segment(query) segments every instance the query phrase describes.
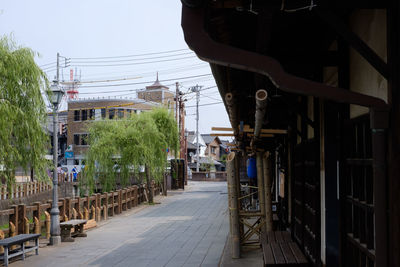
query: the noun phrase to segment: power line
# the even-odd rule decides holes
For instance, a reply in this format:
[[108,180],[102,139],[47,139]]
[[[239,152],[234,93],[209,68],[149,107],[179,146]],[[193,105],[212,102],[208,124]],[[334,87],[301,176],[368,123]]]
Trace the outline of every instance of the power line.
[[97,61],[89,60],[91,61],[81,60],[72,60],[72,62],[89,64],[92,63],[106,63],[123,62],[138,61],[143,60],[147,60],[163,58],[173,57],[185,55],[193,54],[193,52],[188,52],[184,53],[176,54],[172,55],[168,55],[153,57],[140,58],[132,59],[128,59],[110,60],[103,60]]
[[[223,103],[223,101],[218,101],[220,102],[216,102],[204,104],[199,105],[199,106],[203,106],[214,105]],[[192,108],[197,106],[195,105],[191,105],[193,106],[185,106],[185,108]]]
[[154,55],[159,54],[172,53],[181,51],[190,50],[186,48],[185,49],[181,49],[173,50],[158,52],[148,53],[142,54],[130,55],[118,56],[114,56],[96,57],[82,57],[70,58],[73,59],[93,59],[100,59],[115,58],[119,58],[136,57],[141,56]]
[[[150,83],[154,83],[154,81],[146,81],[146,82],[128,83],[118,84],[100,85],[82,86],[79,88],[85,88],[102,87],[106,87],[119,86],[134,85]],[[159,82],[164,82],[176,80],[189,79],[193,78],[204,77],[212,75],[213,74],[201,74],[203,75],[199,75],[182,77],[175,78],[162,80]]]
[[114,64],[92,64],[94,65],[86,64],[71,64],[71,66],[80,67],[100,67],[119,66],[138,65],[155,63],[166,62],[175,61],[180,60],[197,58],[197,56],[190,56],[188,57],[184,57],[173,59],[160,60],[156,61],[151,61],[134,63],[130,63]]

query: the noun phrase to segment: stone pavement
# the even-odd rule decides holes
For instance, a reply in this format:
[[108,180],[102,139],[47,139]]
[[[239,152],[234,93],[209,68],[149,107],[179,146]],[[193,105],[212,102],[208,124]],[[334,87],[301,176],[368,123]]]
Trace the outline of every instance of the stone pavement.
[[74,243],[63,243],[57,247],[50,247],[40,248],[38,256],[30,254],[24,261],[19,260],[12,262],[11,267],[26,266],[34,267],[53,266],[98,266],[102,267],[117,266],[218,266],[229,231],[229,223],[227,205],[226,182],[189,182],[189,185],[184,192],[180,191],[169,192],[168,197],[161,199],[161,204],[132,210],[110,219],[103,225],[87,232],[88,238],[77,238]]

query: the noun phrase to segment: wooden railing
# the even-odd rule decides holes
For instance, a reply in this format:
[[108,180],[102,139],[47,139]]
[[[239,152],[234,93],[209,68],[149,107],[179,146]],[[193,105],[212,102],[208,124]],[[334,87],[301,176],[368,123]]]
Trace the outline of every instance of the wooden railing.
[[34,181],[36,182],[21,183],[17,183],[11,186],[10,191],[9,188],[5,185],[0,186],[0,200],[11,199],[15,199],[29,196],[50,190],[51,188],[52,190],[52,184],[49,182],[42,182]]
[[[145,201],[146,197],[145,188],[145,184],[137,186],[136,185],[111,192],[101,194],[99,193],[90,196],[71,198],[60,198],[58,202],[60,213],[60,221],[66,221],[72,219],[93,219],[97,221],[105,220],[110,216],[118,215],[125,211],[134,207]],[[13,236],[24,233],[46,233],[46,238],[50,238],[50,213],[52,201],[48,199],[47,203],[36,202],[31,205],[20,204],[12,206],[8,209],[0,211],[0,216],[9,216],[9,225],[0,230],[0,239],[9,236]],[[153,194],[157,196],[160,192],[159,188],[153,181],[152,186]],[[28,214],[32,214],[32,217],[28,218]],[[41,231],[43,227],[46,231]]]

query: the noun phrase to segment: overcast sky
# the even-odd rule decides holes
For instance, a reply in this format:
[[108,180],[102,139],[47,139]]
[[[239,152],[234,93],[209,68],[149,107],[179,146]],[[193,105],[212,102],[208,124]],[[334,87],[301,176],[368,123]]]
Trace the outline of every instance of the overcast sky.
[[[70,60],[69,67],[63,68],[59,75],[68,81],[71,68],[81,74],[81,80],[91,83],[83,83],[79,90],[81,98],[105,96],[135,97],[135,90],[143,88],[155,80],[157,70],[161,83],[170,87],[170,90],[175,90],[175,82],[181,83],[181,92],[188,93],[191,87],[197,84],[208,90],[201,91],[200,105],[222,102],[217,89],[208,64],[198,59],[188,48],[184,40],[180,24],[181,14],[181,4],[179,0],[154,0],[148,1],[126,0],[72,0],[68,1],[42,0],[2,0],[0,8],[0,35],[13,35],[13,39],[20,45],[30,47],[41,55],[35,60],[48,74],[50,80],[55,76],[55,64],[57,52]],[[199,128],[201,133],[209,133],[212,126],[230,126],[223,103],[201,106]],[[186,128],[195,131],[195,93],[185,94],[187,107]],[[121,80],[100,83],[99,80]]]

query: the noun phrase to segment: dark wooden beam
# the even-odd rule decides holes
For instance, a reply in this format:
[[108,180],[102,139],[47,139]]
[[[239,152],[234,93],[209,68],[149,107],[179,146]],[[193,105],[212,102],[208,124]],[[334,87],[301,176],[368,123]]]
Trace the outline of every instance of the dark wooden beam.
[[338,17],[330,10],[325,9],[321,8],[316,8],[314,12],[323,20],[333,29],[345,40],[362,56],[384,77],[388,79],[389,75],[389,71],[387,65],[380,56],[375,53],[365,42],[349,29],[347,25]]
[[388,253],[389,258],[387,266],[400,266],[400,205],[400,181],[399,177],[400,169],[400,85],[400,2],[397,0],[391,0],[387,12],[387,36],[388,64],[390,73],[390,77],[388,81],[388,101],[391,106],[390,123],[388,135],[388,210],[389,214],[388,219],[388,233],[390,233],[388,237]]

